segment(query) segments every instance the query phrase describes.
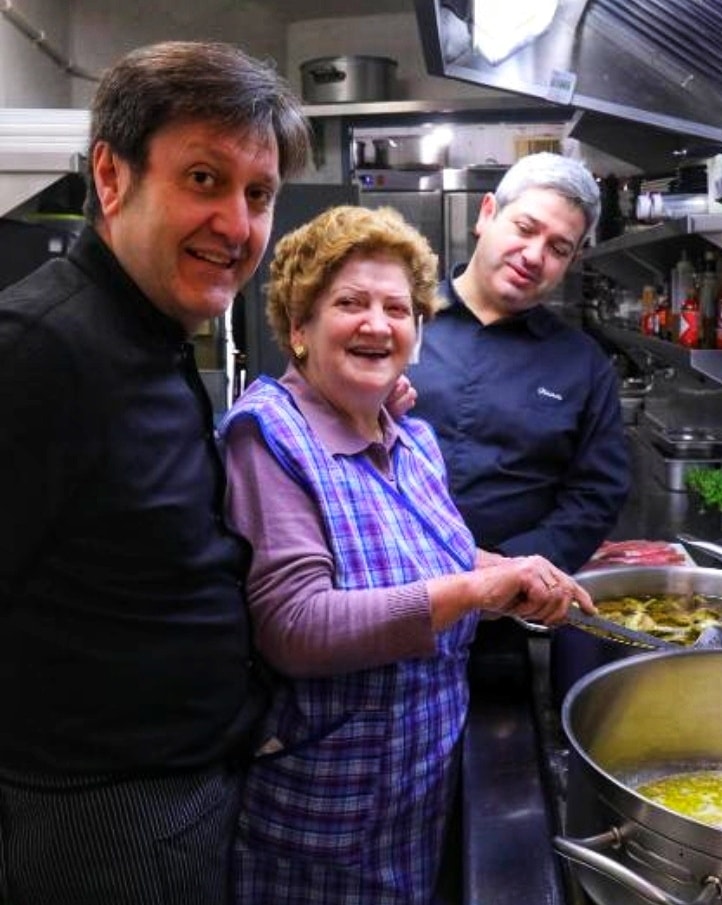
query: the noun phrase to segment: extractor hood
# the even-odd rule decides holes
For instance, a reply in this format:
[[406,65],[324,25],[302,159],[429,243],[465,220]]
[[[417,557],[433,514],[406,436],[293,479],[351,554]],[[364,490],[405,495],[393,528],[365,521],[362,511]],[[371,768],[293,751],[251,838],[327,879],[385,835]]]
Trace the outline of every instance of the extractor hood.
[[568,136],[602,150],[637,167],[648,175],[668,173],[678,165],[682,165],[686,162],[713,157],[722,150],[722,143],[703,139],[698,136],[662,129],[642,122],[632,125],[626,120],[588,110],[575,112],[569,123]]
[[88,143],[90,115],[88,110],[66,108],[57,109],[0,108],[0,216],[4,216],[22,205],[66,174],[80,171]]
[[[549,101],[585,115],[576,123],[577,137],[648,171],[675,169],[680,148],[692,156],[712,156],[722,151],[722,64],[719,51],[722,44],[722,4],[717,0],[563,0],[543,4],[547,15],[533,27],[541,9],[536,0],[512,4],[518,17],[525,11],[528,34],[514,34],[503,56],[491,52],[494,22],[507,26],[511,13],[505,0],[415,0],[418,24],[429,73]],[[626,127],[626,142],[620,142],[620,129]]]

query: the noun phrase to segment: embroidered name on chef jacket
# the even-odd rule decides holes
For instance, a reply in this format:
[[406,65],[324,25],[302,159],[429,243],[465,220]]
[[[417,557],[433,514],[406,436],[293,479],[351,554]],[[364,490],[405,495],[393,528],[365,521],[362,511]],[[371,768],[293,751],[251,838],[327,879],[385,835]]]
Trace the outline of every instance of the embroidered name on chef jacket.
[[537,395],[542,396],[553,399],[557,401],[563,401],[563,398],[561,394],[554,392],[542,386],[537,388]]

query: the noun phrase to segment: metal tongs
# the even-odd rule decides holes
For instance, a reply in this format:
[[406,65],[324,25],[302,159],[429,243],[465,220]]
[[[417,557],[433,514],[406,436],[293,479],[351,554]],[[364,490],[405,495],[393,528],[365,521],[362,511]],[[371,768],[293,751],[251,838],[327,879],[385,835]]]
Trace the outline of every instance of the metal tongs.
[[676,538],[686,547],[690,547],[699,551],[717,560],[722,561],[722,545],[709,541],[700,539],[688,534],[680,533]]
[[590,615],[582,611],[578,606],[573,604],[567,611],[567,620],[570,624],[589,629],[595,629],[602,632],[615,640],[633,644],[637,646],[654,649],[670,649],[681,650],[680,645],[640,630],[631,629],[620,624],[597,615]]
[[[593,628],[603,632],[616,640],[631,643],[653,649],[670,649],[681,650],[684,646],[640,630],[632,629],[602,617],[587,614],[581,611],[578,606],[572,605],[569,609],[567,615],[567,621],[571,624],[587,628]],[[690,647],[695,649],[704,648],[722,648],[722,625],[710,625],[703,629],[696,640]]]

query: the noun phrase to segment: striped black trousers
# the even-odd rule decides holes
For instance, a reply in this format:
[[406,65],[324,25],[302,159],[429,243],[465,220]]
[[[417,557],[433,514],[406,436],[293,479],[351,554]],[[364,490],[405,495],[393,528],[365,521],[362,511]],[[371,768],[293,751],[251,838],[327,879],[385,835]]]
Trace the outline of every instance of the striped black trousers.
[[241,774],[219,769],[204,772],[113,783],[55,784],[51,787],[0,781],[0,901],[5,905],[228,905],[232,902],[231,849],[238,811]]

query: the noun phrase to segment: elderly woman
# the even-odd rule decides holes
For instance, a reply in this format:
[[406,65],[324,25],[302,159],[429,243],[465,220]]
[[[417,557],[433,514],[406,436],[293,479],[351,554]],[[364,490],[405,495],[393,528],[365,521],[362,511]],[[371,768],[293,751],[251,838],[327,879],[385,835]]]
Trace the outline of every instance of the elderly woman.
[[431,903],[453,788],[455,758],[467,708],[466,658],[480,612],[517,614],[549,623],[563,619],[573,597],[593,612],[588,596],[571,578],[540,557],[509,559],[479,551],[447,493],[444,465],[430,427],[416,418],[391,419],[383,404],[413,354],[420,324],[435,311],[436,260],[425,239],[393,210],[340,207],[325,212],[277,243],[268,290],[268,316],[278,341],[292,359],[281,381],[261,377],[233,407],[223,427],[227,451],[230,521],[254,546],[247,590],[258,650],[280,675],[246,783],[237,846],[238,902],[339,905]]

